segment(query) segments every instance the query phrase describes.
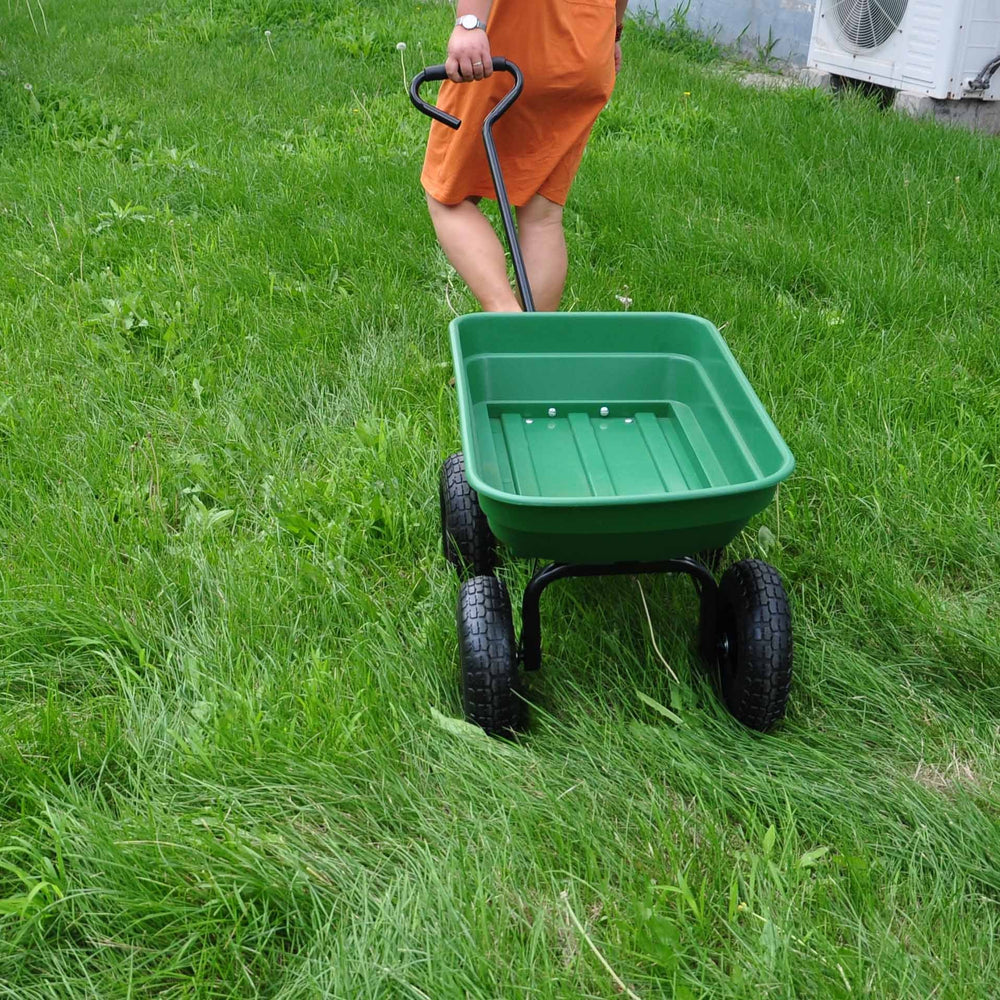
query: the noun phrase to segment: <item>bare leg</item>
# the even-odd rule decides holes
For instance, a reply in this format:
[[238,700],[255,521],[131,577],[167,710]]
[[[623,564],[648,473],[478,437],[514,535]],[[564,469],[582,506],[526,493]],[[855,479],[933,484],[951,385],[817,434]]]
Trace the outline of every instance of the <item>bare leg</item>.
[[563,207],[537,194],[516,212],[522,251],[536,309],[540,311],[558,311],[566,279],[568,266],[566,245],[562,222]]
[[508,281],[506,259],[499,240],[490,223],[471,199],[453,206],[445,205],[428,196],[427,201],[432,221],[439,241],[447,257],[480,303],[484,311],[521,311]]

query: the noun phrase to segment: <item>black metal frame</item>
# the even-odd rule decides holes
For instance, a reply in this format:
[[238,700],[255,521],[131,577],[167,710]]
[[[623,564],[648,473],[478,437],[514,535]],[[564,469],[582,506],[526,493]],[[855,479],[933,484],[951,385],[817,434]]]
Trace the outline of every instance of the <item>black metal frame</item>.
[[586,577],[664,573],[682,573],[691,577],[700,600],[700,644],[703,657],[710,661],[716,654],[717,639],[715,631],[718,585],[712,572],[702,563],[690,556],[654,562],[626,562],[596,565],[551,563],[536,572],[525,589],[522,601],[522,628],[518,646],[518,658],[522,668],[531,672],[541,667],[541,643],[540,600],[542,592],[555,581],[572,577]]

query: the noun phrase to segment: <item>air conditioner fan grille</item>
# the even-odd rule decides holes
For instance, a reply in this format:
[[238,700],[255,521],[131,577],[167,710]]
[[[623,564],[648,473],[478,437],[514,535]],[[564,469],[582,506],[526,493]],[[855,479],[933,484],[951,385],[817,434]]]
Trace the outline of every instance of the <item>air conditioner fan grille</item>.
[[885,43],[899,27],[905,14],[908,0],[833,0],[834,13],[841,29],[843,37],[855,46],[862,49],[873,49]]

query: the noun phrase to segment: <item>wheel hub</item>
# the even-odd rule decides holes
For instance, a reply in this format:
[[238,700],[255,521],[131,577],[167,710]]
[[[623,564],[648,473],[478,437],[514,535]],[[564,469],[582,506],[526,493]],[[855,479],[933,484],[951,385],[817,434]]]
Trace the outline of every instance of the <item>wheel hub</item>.
[[728,660],[731,646],[728,634],[724,633],[719,639],[717,645],[717,650],[719,658],[724,662]]

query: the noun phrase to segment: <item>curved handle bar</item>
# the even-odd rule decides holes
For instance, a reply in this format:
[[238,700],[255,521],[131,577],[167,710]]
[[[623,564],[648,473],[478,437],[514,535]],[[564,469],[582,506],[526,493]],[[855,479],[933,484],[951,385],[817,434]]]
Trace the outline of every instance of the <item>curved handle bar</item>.
[[[409,90],[410,99],[416,108],[426,115],[455,130],[461,126],[461,120],[431,105],[422,99],[419,94],[420,87],[426,82],[435,82],[449,79],[443,63],[425,68],[413,78]],[[493,70],[509,72],[514,78],[512,88],[495,108],[486,121],[491,126],[507,110],[520,94],[523,88],[523,74],[515,64],[502,57],[492,59]]]
[[[509,72],[514,77],[511,89],[486,117],[481,129],[489,167],[496,193],[503,226],[510,251],[516,279],[524,310],[529,312],[534,311],[534,304],[514,221],[492,134],[492,128],[497,121],[510,107],[522,92],[524,79],[521,70],[512,61],[499,57],[492,60],[493,70]],[[429,117],[455,130],[462,126],[461,120],[425,102],[419,95],[419,89],[424,82],[441,81],[448,79],[444,65],[435,65],[422,70],[411,82],[409,93],[412,102],[416,108]]]

